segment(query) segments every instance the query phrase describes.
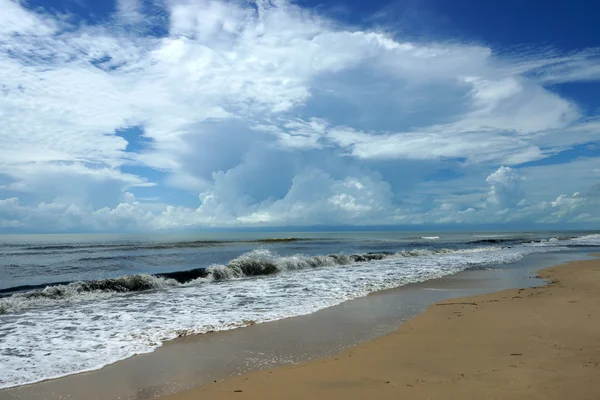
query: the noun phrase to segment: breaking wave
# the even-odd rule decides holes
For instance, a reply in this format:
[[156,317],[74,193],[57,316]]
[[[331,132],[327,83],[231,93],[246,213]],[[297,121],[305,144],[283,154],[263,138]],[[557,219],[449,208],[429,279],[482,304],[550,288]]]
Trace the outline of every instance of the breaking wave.
[[[152,274],[139,274],[96,280],[69,282],[56,282],[37,285],[29,285],[0,289],[0,314],[12,313],[27,309],[43,306],[51,306],[60,302],[82,301],[122,294],[188,286],[238,279],[266,276],[281,273],[328,267],[342,266],[396,258],[423,257],[450,254],[465,254],[477,252],[490,252],[517,244],[528,246],[554,246],[568,242],[568,246],[600,246],[600,233],[575,238],[570,236],[550,238],[537,241],[525,241],[521,238],[511,237],[479,239],[468,243],[473,247],[458,249],[423,249],[403,250],[396,252],[375,252],[356,254],[337,254],[310,256],[299,254],[288,256],[281,256],[266,248],[257,249],[241,255],[225,265],[213,265],[207,268],[199,268],[181,271]],[[304,240],[298,238],[274,238],[266,241],[287,241]],[[470,267],[482,266],[482,262],[477,262]],[[489,264],[494,264],[492,256]]]
[[592,235],[587,235],[579,237],[574,238],[569,242],[570,246],[572,243],[579,246],[588,246],[590,245],[595,246],[600,245],[600,234],[590,234]]
[[[341,266],[394,258],[421,257],[462,251],[446,249],[433,250],[419,249],[393,252],[378,252],[347,255],[343,254],[333,254],[322,256],[308,256],[299,254],[291,256],[280,256],[267,249],[257,249],[235,258],[226,265],[215,265],[205,268],[155,274],[140,274],[97,280],[49,283],[14,287],[0,290],[0,314],[12,313],[27,309],[43,306],[50,306],[59,302],[95,300],[99,297],[108,297],[115,294],[137,292],[209,283],[213,281],[221,281],[270,275],[291,271],[296,271],[326,267]],[[481,250],[492,249],[488,247]]]
[[65,284],[51,284],[41,289],[15,294],[0,298],[0,314],[12,313],[27,309],[52,305],[61,302],[85,301],[108,297],[116,293],[122,293],[144,291],[178,285],[177,281],[151,275],[139,274],[93,281],[73,282]]

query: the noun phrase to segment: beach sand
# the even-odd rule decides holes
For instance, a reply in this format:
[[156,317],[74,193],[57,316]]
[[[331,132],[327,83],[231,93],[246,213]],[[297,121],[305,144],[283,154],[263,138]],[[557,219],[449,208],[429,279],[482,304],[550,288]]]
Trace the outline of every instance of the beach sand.
[[257,372],[203,386],[165,398],[170,400],[221,399],[386,399],[600,399],[600,259],[574,262],[540,271],[539,275],[551,283],[544,287],[513,290],[440,302],[429,307],[426,312],[405,323],[396,331],[349,350],[336,357],[298,365]]

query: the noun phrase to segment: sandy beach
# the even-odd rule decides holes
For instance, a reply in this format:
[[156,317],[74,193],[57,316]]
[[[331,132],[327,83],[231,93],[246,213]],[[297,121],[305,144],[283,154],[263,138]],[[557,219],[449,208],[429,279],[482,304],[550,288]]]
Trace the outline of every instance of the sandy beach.
[[261,371],[203,386],[166,398],[171,400],[214,399],[396,399],[400,398],[423,399],[597,399],[600,392],[600,318],[600,260],[579,261],[546,269],[539,272],[540,277],[550,282],[546,287],[519,289],[440,302],[433,305],[424,313],[404,324],[396,331],[345,352],[336,357],[294,366]]

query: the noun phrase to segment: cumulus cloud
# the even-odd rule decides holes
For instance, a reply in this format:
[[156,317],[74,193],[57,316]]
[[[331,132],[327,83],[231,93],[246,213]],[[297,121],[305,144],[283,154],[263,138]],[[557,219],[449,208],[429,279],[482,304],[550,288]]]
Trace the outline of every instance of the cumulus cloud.
[[337,180],[321,170],[309,170],[295,176],[288,192],[284,197],[271,203],[262,204],[251,214],[237,218],[241,223],[266,223],[270,225],[282,225],[290,223],[297,225],[339,224],[351,225],[356,224],[361,225],[378,223],[394,212],[391,200],[392,194],[389,185],[376,177],[362,176],[348,176]]
[[[488,185],[487,191],[482,189],[472,192],[468,191],[458,194],[446,194],[437,201],[431,209],[424,213],[412,209],[405,219],[406,223],[420,224],[424,223],[445,224],[479,224],[532,223],[544,225],[552,224],[554,226],[568,224],[591,227],[600,221],[600,200],[598,183],[582,193],[576,192],[572,194],[561,193],[562,188],[553,186],[554,197],[550,197],[546,200],[538,201],[535,197],[540,195],[534,191],[527,191],[526,187],[539,185],[550,186],[561,175],[551,176],[554,165],[538,168],[551,175],[545,175],[541,182],[534,182],[535,175],[508,167],[501,166],[486,177],[485,181]],[[600,176],[596,175],[593,179],[597,182]]]
[[[593,212],[591,196],[560,198],[554,191],[539,199],[526,192],[516,165],[540,160],[583,143],[599,140],[597,116],[586,115],[574,101],[555,94],[547,85],[562,82],[597,80],[597,48],[568,54],[547,52],[501,55],[482,45],[404,40],[383,32],[353,28],[286,1],[249,3],[174,0],[162,3],[139,0],[118,0],[112,17],[98,24],[76,24],[71,16],[28,7],[22,1],[0,0],[0,144],[0,220],[3,228],[32,228],[44,222],[55,229],[157,229],[196,226],[271,226],[319,224],[374,224],[432,222],[507,221],[512,218],[543,220],[544,211],[565,222]],[[429,175],[450,166],[472,186],[471,195],[453,194],[444,183],[431,182]],[[130,197],[142,190],[153,191],[156,203]],[[578,177],[564,184],[569,185],[592,185]]]
[[522,178],[517,172],[509,167],[500,166],[500,168],[486,178],[486,182],[490,185],[490,189],[489,196],[487,200],[487,204],[500,209],[514,208],[516,206],[521,202],[524,194],[521,185]]

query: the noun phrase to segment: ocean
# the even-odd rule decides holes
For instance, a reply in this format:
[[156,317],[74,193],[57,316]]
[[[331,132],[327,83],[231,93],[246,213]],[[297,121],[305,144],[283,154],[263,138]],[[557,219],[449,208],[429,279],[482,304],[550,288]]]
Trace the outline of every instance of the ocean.
[[0,236],[0,389],[97,369],[136,354],[151,352],[166,341],[183,336],[223,330],[311,313],[372,292],[437,278],[469,269],[501,268],[538,252],[598,251],[600,240],[598,232],[464,232],[456,233],[380,232],[224,233],[173,235],[28,235]]

